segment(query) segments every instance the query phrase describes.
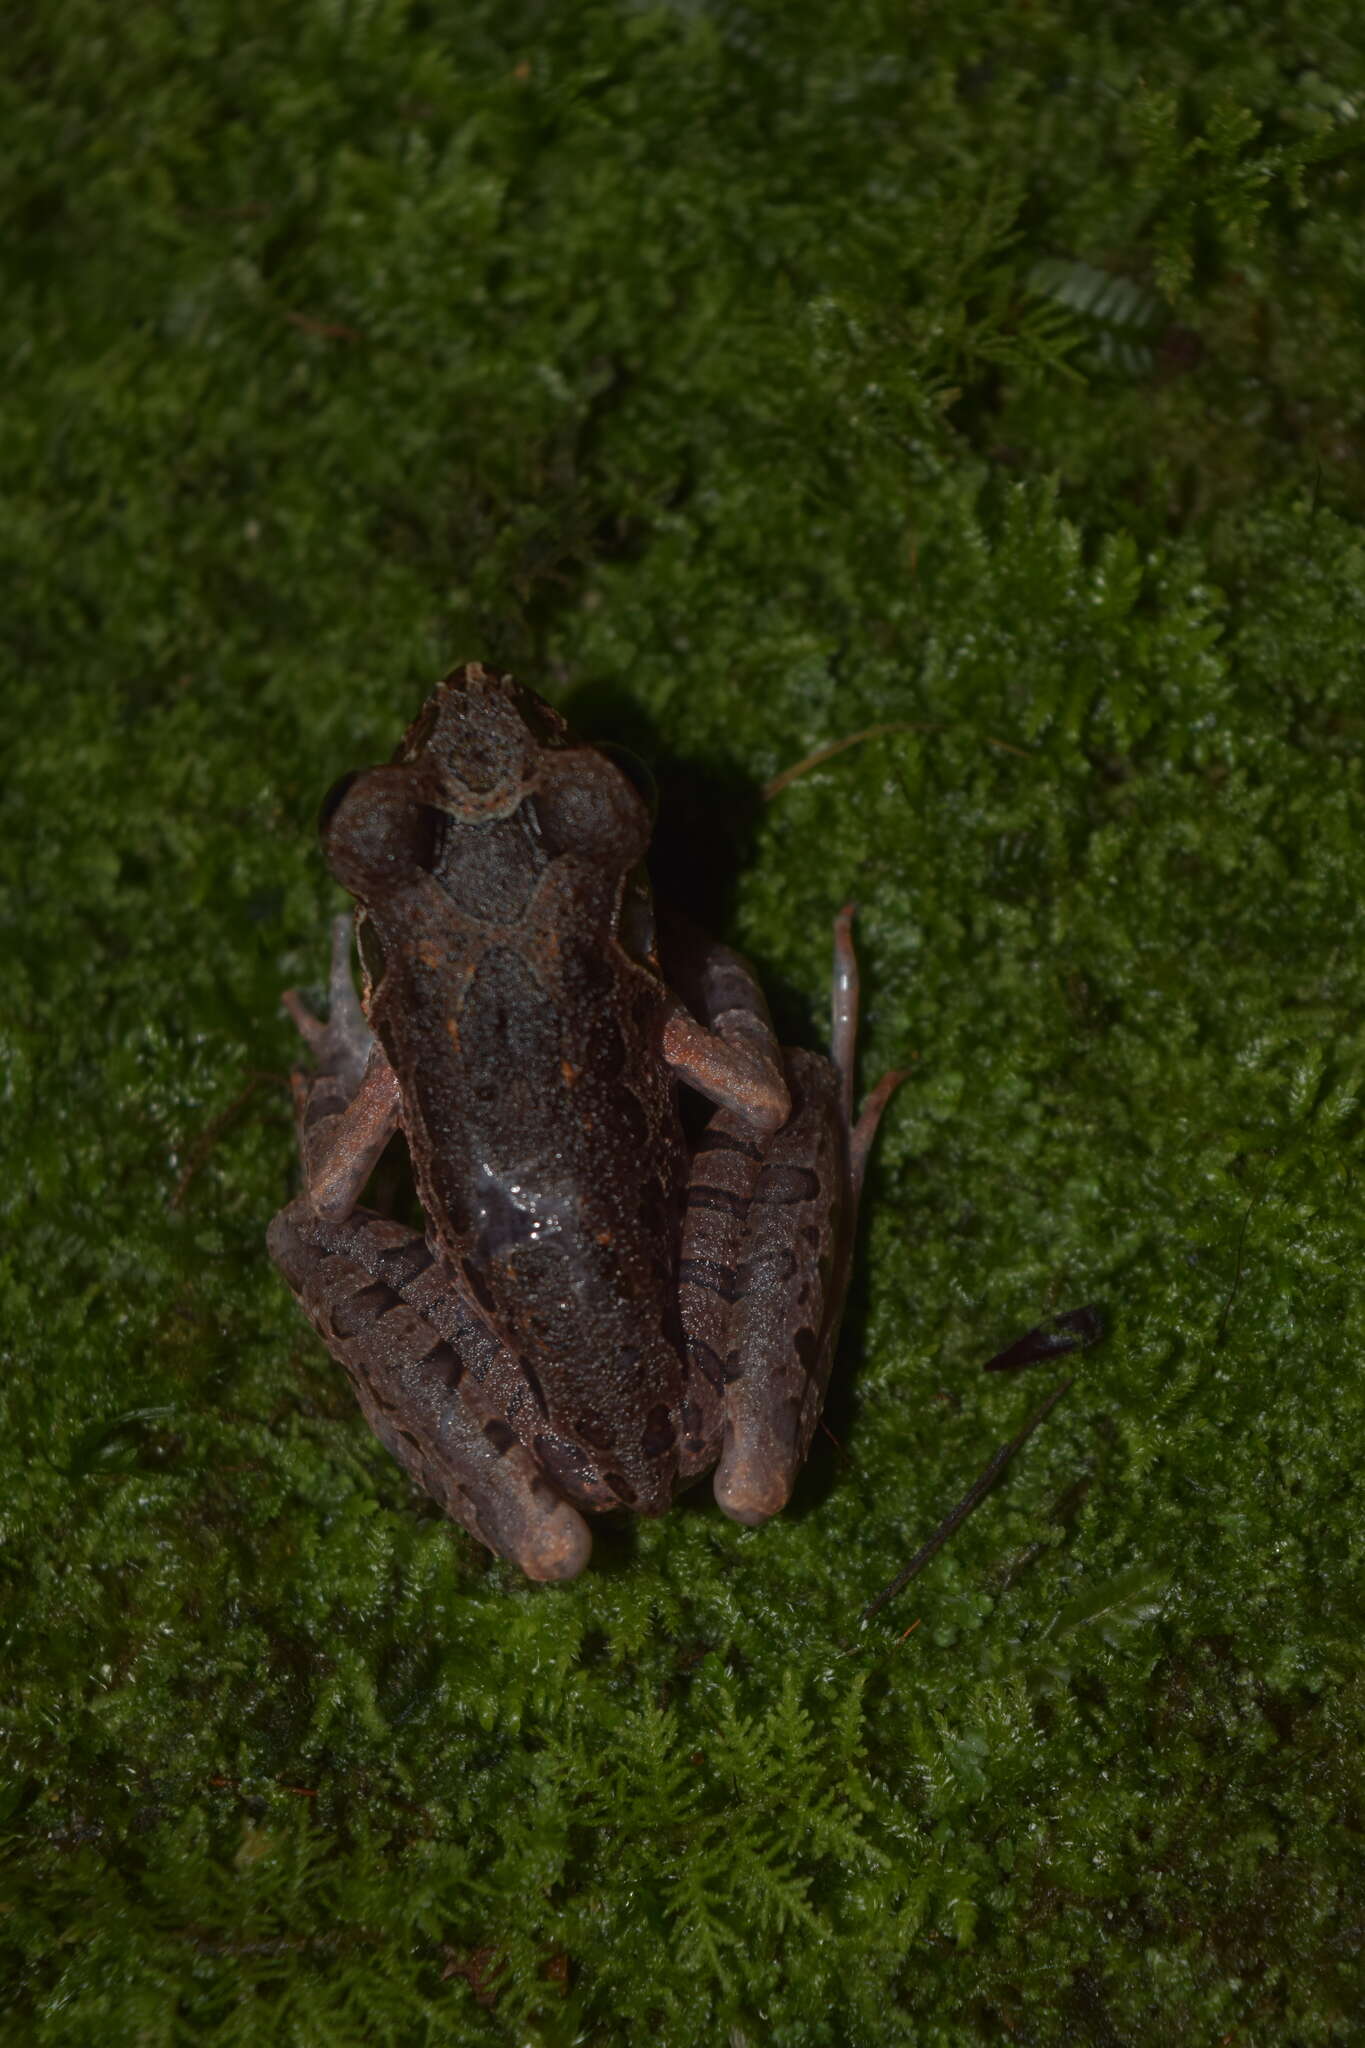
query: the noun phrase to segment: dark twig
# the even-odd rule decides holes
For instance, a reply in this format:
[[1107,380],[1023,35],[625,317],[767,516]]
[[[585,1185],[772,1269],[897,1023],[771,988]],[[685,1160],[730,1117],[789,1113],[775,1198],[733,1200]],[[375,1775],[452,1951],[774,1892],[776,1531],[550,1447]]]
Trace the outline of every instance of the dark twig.
[[253,1071],[243,1089],[226,1108],[214,1117],[195,1142],[167,1205],[173,1211],[180,1207],[193,1179],[210,1155],[225,1131],[235,1120],[261,1086],[278,1084],[283,1077],[263,1071]]
[[[820,747],[767,782],[760,791],[761,800],[770,801],[796,780],[847,750],[870,739],[897,733],[915,732],[931,734],[949,732],[952,726],[940,721],[889,721],[873,725]],[[990,735],[982,735],[985,744],[1025,759],[1034,758],[1029,751]]]
[[910,1561],[862,1611],[860,1625],[864,1626],[915,1577],[920,1573],[979,1504],[1000,1478],[1012,1460],[1074,1382],[1074,1376],[1060,1383],[1032,1413],[1016,1436],[998,1448],[981,1474],[967,1493]]
[[345,323],[320,319],[295,310],[285,310],[284,319],[302,332],[321,338],[361,343],[365,337],[360,331]]
[[1234,1277],[1220,1317],[1214,1341],[1215,1348],[1221,1347],[1225,1341],[1229,1316],[1241,1286],[1243,1274],[1243,1258],[1248,1228],[1252,1214],[1261,1197],[1259,1192],[1249,1204],[1244,1214],[1238,1238]]
[[891,721],[870,726],[836,741],[821,746],[771,779],[762,787],[760,794],[763,801],[770,801],[784,789],[805,774],[841,753],[869,739],[902,732],[939,733],[947,729],[941,722]]
[[1098,1305],[1090,1304],[1057,1315],[1030,1330],[988,1361],[983,1370],[995,1372],[1021,1370],[1089,1347],[1102,1340],[1106,1332]]

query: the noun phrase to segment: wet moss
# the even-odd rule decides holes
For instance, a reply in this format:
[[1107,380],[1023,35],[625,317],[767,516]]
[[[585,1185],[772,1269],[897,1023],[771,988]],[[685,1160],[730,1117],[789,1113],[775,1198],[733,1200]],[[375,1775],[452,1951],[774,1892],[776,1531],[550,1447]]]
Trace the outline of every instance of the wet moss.
[[[1095,2042],[1347,2040],[1357,2008],[1362,1543],[1350,1493],[1360,1434],[1361,757],[1360,28],[1340,0],[1248,20],[1222,7],[848,8],[831,24],[769,7],[104,8],[63,0],[17,27],[6,52],[5,539],[5,1257],[5,2025],[15,2041],[430,2041]],[[533,1590],[445,1525],[382,1454],[264,1258],[263,1227],[294,1182],[280,987],[321,982],[331,896],[311,839],[316,800],[341,770],[387,753],[431,677],[471,655],[500,661],[650,756],[668,808],[668,874],[759,959],[785,1032],[820,1042],[831,914],[854,894],[867,981],[865,1069],[913,1065],[881,1141],[830,1426],[787,1516],[750,1533],[691,1500],[660,1524],[604,1531],[596,1567],[571,1589]],[[1095,1299],[1112,1331],[1005,1483],[904,1597],[862,1631],[857,1617],[1043,1391],[978,1369],[1026,1325]],[[766,785],[824,746],[873,730],[769,796]]]

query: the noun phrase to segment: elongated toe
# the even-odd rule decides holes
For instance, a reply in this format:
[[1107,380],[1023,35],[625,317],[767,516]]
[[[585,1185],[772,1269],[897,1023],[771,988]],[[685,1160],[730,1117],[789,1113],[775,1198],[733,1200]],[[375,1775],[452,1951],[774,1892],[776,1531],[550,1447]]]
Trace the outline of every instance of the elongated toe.
[[791,1472],[763,1465],[736,1447],[728,1447],[717,1468],[714,1481],[714,1494],[720,1508],[729,1518],[748,1526],[758,1526],[774,1516],[784,1508],[790,1496],[793,1477]]
[[513,1559],[529,1579],[543,1583],[565,1582],[578,1576],[588,1563],[592,1546],[591,1533],[585,1519],[569,1503],[558,1503],[524,1545],[518,1547]]

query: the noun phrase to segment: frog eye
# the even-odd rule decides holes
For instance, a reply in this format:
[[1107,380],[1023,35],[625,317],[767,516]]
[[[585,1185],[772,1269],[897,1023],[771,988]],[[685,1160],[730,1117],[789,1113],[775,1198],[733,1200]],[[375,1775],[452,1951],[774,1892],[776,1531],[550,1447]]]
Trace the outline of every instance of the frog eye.
[[659,806],[658,788],[654,777],[644,760],[630,749],[616,742],[595,742],[596,749],[614,764],[633,786],[645,804],[652,824],[657,818]]
[[340,883],[363,901],[409,883],[416,871],[432,868],[438,855],[444,818],[440,812],[414,798],[406,769],[386,767],[343,778],[329,793],[320,816],[321,835],[327,863]]
[[650,837],[649,816],[632,783],[603,758],[598,749],[584,747],[556,757],[561,766],[557,772],[543,772],[536,795],[526,801],[533,811],[543,846],[550,855],[566,854],[626,871],[642,858]]

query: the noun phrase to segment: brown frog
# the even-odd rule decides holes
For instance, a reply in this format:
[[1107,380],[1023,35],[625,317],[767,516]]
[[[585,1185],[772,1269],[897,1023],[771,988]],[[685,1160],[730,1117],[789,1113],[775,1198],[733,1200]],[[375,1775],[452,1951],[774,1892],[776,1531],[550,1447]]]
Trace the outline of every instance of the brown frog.
[[[556,711],[511,678],[471,663],[438,685],[389,764],[344,780],[328,798],[320,824],[328,865],[357,901],[356,932],[365,983],[363,1010],[349,978],[349,920],[337,920],[326,1025],[291,994],[284,999],[317,1063],[294,1083],[306,1190],[272,1221],[268,1248],[307,1314],[349,1376],[374,1433],[447,1512],[536,1580],[572,1578],[590,1554],[587,1513],[621,1506],[657,1515],[683,1485],[716,1463],[715,1497],[733,1519],[757,1524],[783,1507],[817,1422],[838,1329],[862,1170],[883,1107],[901,1075],[888,1075],[851,1121],[857,988],[848,909],[836,920],[833,1061],[776,1046],[762,994],[744,960],[679,923],[657,929],[643,867],[650,810],[628,773],[603,750],[577,741]],[[426,1220],[425,1236],[356,1205],[381,1151],[401,1126]],[[678,1111],[679,1080],[720,1104],[690,1157]]]

